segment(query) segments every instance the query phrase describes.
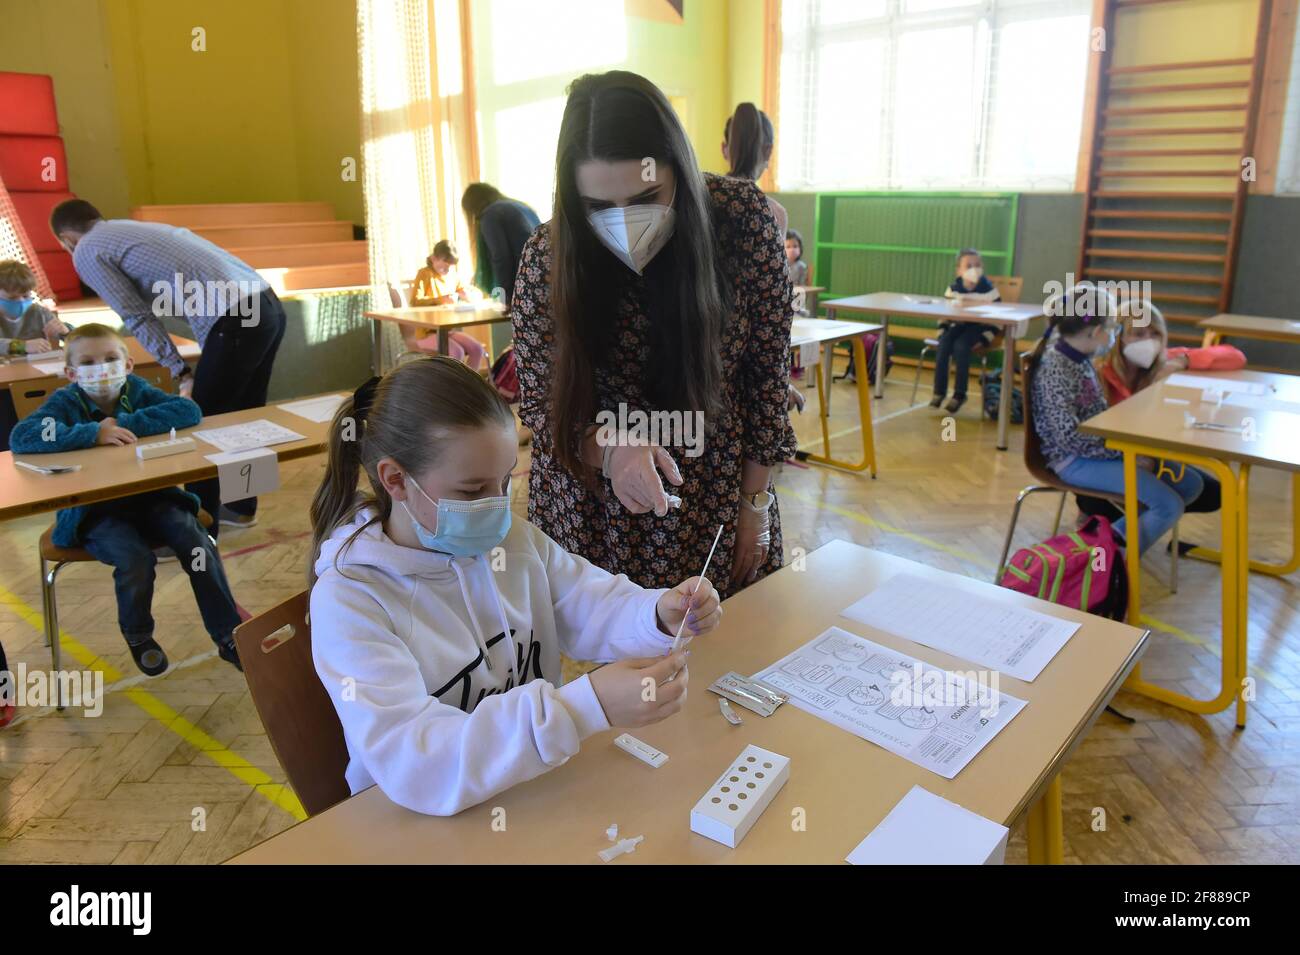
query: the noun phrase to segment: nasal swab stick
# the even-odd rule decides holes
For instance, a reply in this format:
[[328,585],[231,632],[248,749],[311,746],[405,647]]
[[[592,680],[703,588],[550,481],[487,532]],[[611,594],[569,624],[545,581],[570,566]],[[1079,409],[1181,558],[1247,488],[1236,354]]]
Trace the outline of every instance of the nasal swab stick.
[[[698,590],[699,584],[705,577],[713,555],[719,542],[724,525],[720,524],[712,546],[708,554],[704,567],[690,596],[692,600]],[[676,653],[683,647],[682,634],[690,611],[689,607],[682,620],[675,637],[671,652]]]

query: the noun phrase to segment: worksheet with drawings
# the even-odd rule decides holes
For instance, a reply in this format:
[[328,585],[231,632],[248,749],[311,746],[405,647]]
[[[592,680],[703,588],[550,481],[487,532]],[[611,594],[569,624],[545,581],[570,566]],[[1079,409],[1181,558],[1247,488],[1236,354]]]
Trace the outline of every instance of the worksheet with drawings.
[[913,574],[901,573],[879,585],[876,589],[841,612],[845,616],[883,631],[997,670],[1027,682],[1033,682],[1081,625],[1013,604],[1008,600],[996,600]]
[[788,694],[792,705],[879,746],[945,778],[952,779],[1024,708],[1026,702],[1000,692],[995,679],[979,683],[968,675],[943,670],[833,626],[819,636],[753,677]]
[[192,435],[225,452],[241,451],[304,439],[303,435],[286,428],[266,419],[258,419],[245,423],[212,429],[193,430]]

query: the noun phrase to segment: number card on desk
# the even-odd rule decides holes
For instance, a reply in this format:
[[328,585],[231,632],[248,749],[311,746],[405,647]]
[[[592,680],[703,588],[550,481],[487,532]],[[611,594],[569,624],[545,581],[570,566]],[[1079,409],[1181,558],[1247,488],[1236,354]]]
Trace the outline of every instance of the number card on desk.
[[206,456],[208,460],[217,465],[221,503],[229,503],[276,491],[280,485],[277,453],[268,448],[256,448],[244,451],[226,452]]

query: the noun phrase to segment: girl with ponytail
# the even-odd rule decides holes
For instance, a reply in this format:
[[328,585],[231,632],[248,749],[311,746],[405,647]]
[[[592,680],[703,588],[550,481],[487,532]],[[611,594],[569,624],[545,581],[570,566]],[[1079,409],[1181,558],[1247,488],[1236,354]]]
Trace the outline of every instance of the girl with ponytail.
[[[1125,489],[1122,454],[1105,446],[1104,438],[1080,433],[1079,424],[1106,410],[1107,404],[1093,360],[1109,351],[1115,336],[1115,305],[1105,292],[1089,284],[1081,284],[1048,304],[1049,327],[1033,353],[1032,400],[1032,425],[1039,437],[1048,467],[1069,485],[1120,495]],[[1187,467],[1176,482],[1172,473],[1162,470],[1163,479],[1144,467],[1139,469],[1137,496],[1144,508],[1139,521],[1138,545],[1143,553],[1178,522],[1185,507],[1201,494],[1202,482],[1198,471]],[[1113,524],[1120,546],[1126,546],[1128,529],[1124,517]]]
[[[723,157],[729,164],[728,176],[757,182],[769,167],[774,145],[774,128],[769,116],[750,102],[740,103],[724,125]],[[767,197],[767,202],[776,220],[779,234],[786,234],[788,223],[788,214],[784,207],[774,199]]]
[[[682,707],[686,690],[685,653],[668,654],[680,625],[696,636],[714,628],[722,615],[718,595],[708,581],[692,577],[670,590],[646,590],[566,552],[536,527],[512,517],[508,484],[518,460],[513,414],[491,386],[459,361],[434,356],[401,365],[380,379],[371,379],[339,407],[332,424],[326,473],[311,506],[313,538],[310,599],[314,664],[342,722],[350,756],[346,777],[353,793],[376,783],[390,799],[414,811],[451,815],[567,761],[586,737],[614,726],[632,728],[665,719]],[[560,687],[560,654],[577,659],[615,662]],[[652,701],[642,699],[645,678],[659,687]],[[364,472],[370,493],[358,490]]]

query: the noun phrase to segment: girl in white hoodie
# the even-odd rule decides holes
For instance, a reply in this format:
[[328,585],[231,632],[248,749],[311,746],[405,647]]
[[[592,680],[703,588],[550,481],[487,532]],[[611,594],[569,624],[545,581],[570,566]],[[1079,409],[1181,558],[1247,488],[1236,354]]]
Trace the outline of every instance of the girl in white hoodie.
[[[586,737],[613,727],[637,727],[666,718],[682,708],[687,686],[685,653],[668,654],[684,615],[688,635],[711,631],[722,616],[718,596],[709,581],[691,577],[672,590],[646,590],[568,553],[527,521],[512,520],[507,490],[518,449],[513,416],[492,387],[463,364],[440,356],[410,362],[367,384],[340,407],[333,422],[327,472],[312,504],[313,552],[311,615],[315,667],[339,714],[351,757],[346,776],[352,793],[377,783],[390,799],[414,811],[451,815],[568,761]],[[560,687],[561,653],[579,660],[616,661]],[[374,496],[358,496],[359,473],[364,469]]]

